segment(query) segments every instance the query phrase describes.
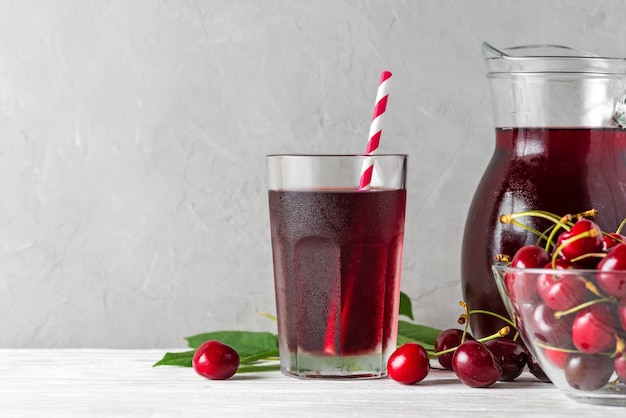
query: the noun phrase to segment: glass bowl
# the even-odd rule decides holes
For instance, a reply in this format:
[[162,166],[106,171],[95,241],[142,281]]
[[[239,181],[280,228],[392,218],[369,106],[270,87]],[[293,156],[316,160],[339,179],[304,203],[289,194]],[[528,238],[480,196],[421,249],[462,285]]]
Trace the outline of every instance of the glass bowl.
[[614,283],[626,283],[626,271],[527,269],[513,268],[496,264],[492,268],[497,285],[505,306],[527,348],[553,384],[569,398],[586,403],[620,406],[626,406],[626,350],[623,345],[626,338],[626,298],[608,295],[603,289],[614,287]]

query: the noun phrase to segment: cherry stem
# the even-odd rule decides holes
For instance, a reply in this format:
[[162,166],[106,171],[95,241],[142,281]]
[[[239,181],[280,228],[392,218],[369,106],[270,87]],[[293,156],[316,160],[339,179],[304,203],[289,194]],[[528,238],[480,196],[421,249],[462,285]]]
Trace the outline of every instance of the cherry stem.
[[562,221],[564,219],[552,213],[544,211],[536,210],[527,211],[510,214],[500,215],[500,222],[505,224],[510,223],[514,220],[520,217],[530,216],[534,216],[546,219],[560,226],[569,232],[570,226]]
[[498,254],[494,256],[494,260],[497,262],[510,264],[511,260],[511,258],[509,255],[505,254]]
[[625,348],[625,344],[624,340],[617,335],[615,335],[616,341],[616,347],[614,352],[611,357],[611,358],[615,358],[615,357],[623,352]]
[[[550,251],[550,246],[554,247],[555,245],[554,241],[554,237],[556,233],[558,230],[556,223],[555,225],[552,225],[544,231],[544,235],[550,232],[550,235],[545,238],[546,244],[544,248],[546,251]],[[539,245],[539,239],[536,244]]]
[[574,349],[570,349],[558,347],[551,346],[542,342],[541,341],[536,339],[535,343],[538,347],[545,348],[555,351],[570,353],[579,353],[580,351]]
[[[535,344],[539,347],[556,351],[567,353],[582,353],[582,351],[574,349],[570,349],[566,348],[551,346],[542,342],[542,341],[535,339]],[[610,356],[612,358],[616,355],[618,354],[616,353],[600,352],[602,353],[597,353],[597,354]],[[617,335],[616,338],[618,338]]]
[[526,230],[536,235],[541,239],[546,240],[544,241],[549,242],[549,237],[544,234],[544,233],[529,226],[521,223],[513,219],[506,223],[510,224]]
[[624,340],[621,338],[616,334],[615,335],[615,351],[611,356],[611,358],[614,358],[624,352]]
[[554,315],[555,319],[560,319],[564,316],[577,312],[585,308],[593,305],[598,303],[611,302],[611,298],[603,297],[605,298],[596,299],[580,304],[575,307],[568,310],[555,312]]
[[597,237],[598,233],[597,229],[590,229],[565,240],[555,249],[553,254],[551,263],[553,268],[556,269],[556,260],[560,252],[567,246],[574,242],[584,238]]
[[623,229],[626,224],[626,218],[624,218],[618,227],[616,231],[616,233],[620,234],[622,229]]
[[516,330],[516,332],[513,338],[513,340],[517,340],[519,333],[517,332],[517,328],[515,323],[513,321],[506,317],[490,311],[482,310],[472,310],[468,312],[468,315],[475,314],[484,314],[492,316],[497,318],[503,321]]
[[579,219],[584,218],[591,218],[595,217],[598,213],[598,210],[596,209],[590,209],[586,211],[584,211],[574,215],[575,216]]
[[580,278],[585,284],[586,289],[593,293],[596,297],[602,298],[604,297],[598,289],[596,285],[592,282],[581,276]]
[[258,314],[274,321],[277,321],[277,317],[267,312],[263,311],[258,311]]
[[[510,326],[505,326],[495,333],[477,340],[476,341],[481,343],[498,338],[504,337],[510,333]],[[444,350],[437,352],[431,352],[432,356],[437,357],[441,355],[453,352],[457,350],[459,346],[463,344],[463,340],[460,345]]]
[[464,325],[463,333],[461,338],[461,342],[462,344],[465,340],[469,323],[469,309],[467,303],[463,301],[460,301],[459,304],[463,308],[465,312],[464,314],[460,316],[458,321],[459,323]]
[[626,243],[624,240],[608,233],[603,232],[603,236],[608,237],[613,240],[617,242],[618,243]]
[[556,244],[554,243],[554,239],[559,229],[560,224],[556,224],[551,227],[552,230],[547,240],[546,238],[546,244],[544,248],[547,251],[551,250],[550,249],[550,245],[551,245],[556,248]]
[[[570,221],[573,215],[566,215],[563,217],[559,217],[551,212],[536,210],[527,211],[510,214],[501,215],[499,219],[501,223],[512,224],[533,233],[546,242],[545,250],[549,252],[550,246],[554,246],[554,238],[560,227],[568,232],[573,225]],[[551,230],[550,235],[540,231],[516,221],[516,218],[523,216],[533,216],[546,219],[554,223],[554,225],[547,229],[546,232]],[[583,212],[583,214],[587,214],[591,211]]]
[[[568,214],[562,217],[550,212],[538,210],[531,210],[509,214],[504,214],[499,217],[499,221],[504,224],[512,224],[533,233],[546,241],[545,250],[548,251],[550,246],[554,246],[554,239],[560,227],[568,232],[574,224],[571,219],[575,218],[580,219],[586,217],[595,217],[598,212],[595,208],[575,214]],[[526,216],[532,216],[546,219],[555,224],[542,232],[516,221],[515,219]],[[626,225],[626,217],[620,226],[620,228]],[[549,230],[550,235],[546,235]]]
[[497,318],[500,319],[510,325],[510,326],[515,328],[515,324],[508,318],[493,312],[488,311],[484,310],[473,310],[469,311],[470,316],[472,314],[486,314]]
[[575,263],[584,259],[594,257],[599,258],[603,258],[608,254],[604,253],[586,253],[588,254],[584,254],[578,257],[576,257],[570,260],[571,262]]

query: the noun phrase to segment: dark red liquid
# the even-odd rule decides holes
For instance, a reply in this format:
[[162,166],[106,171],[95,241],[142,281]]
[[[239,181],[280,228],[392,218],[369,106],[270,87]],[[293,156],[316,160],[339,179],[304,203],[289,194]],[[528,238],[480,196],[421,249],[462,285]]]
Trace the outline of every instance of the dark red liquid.
[[[516,226],[499,224],[500,215],[534,209],[546,210],[561,215],[580,212],[593,208],[600,211],[595,219],[604,231],[615,230],[626,214],[626,131],[621,129],[603,128],[516,128],[512,129],[497,129],[495,151],[476,192],[469,211],[464,234],[461,267],[464,299],[471,309],[482,309],[506,315],[505,309],[497,290],[491,269],[496,254],[512,255],[521,246],[536,243],[536,237]],[[483,315],[472,315],[470,323],[475,336],[480,337],[496,332],[504,323],[491,317]],[[543,231],[549,224],[537,218],[523,218],[522,222]]]
[[269,191],[269,200],[278,320],[278,328],[281,350],[288,349],[290,353],[301,352],[316,355],[350,355],[365,354],[394,348],[390,337],[397,326],[397,304],[400,282],[406,194],[405,190],[363,191]]

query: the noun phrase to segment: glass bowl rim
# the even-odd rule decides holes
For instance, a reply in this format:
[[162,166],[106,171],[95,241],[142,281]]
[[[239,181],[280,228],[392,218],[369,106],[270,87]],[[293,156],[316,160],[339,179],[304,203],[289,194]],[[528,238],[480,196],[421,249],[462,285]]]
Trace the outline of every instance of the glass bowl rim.
[[536,274],[547,274],[570,275],[577,275],[606,274],[626,274],[626,270],[610,270],[588,269],[559,269],[537,268],[527,268],[513,267],[503,264],[492,264],[492,271],[503,272],[525,273]]

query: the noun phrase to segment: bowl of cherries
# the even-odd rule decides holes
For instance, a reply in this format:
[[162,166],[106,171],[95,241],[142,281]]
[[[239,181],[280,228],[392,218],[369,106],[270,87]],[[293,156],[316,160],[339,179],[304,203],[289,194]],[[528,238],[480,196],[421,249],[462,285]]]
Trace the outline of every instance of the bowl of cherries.
[[[493,267],[494,276],[504,304],[528,350],[551,381],[567,396],[578,401],[589,403],[626,406],[626,237],[619,232],[605,232],[593,220],[594,210],[580,214],[561,217],[544,211],[529,211],[517,214],[503,215],[500,219],[501,223],[516,224],[538,235],[537,244],[520,247],[512,256],[502,255]],[[537,216],[551,220],[553,225],[543,232],[526,227],[521,220],[524,216]]]

